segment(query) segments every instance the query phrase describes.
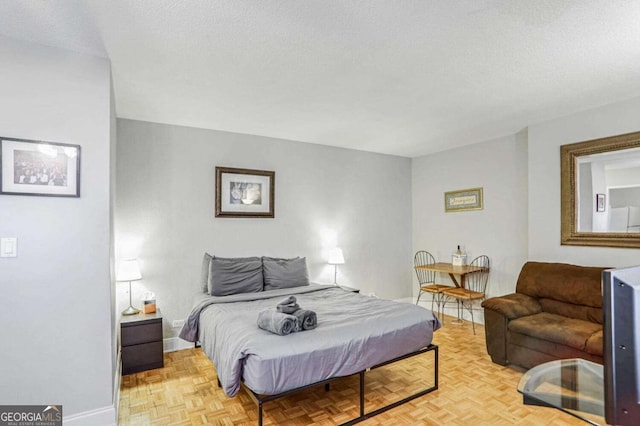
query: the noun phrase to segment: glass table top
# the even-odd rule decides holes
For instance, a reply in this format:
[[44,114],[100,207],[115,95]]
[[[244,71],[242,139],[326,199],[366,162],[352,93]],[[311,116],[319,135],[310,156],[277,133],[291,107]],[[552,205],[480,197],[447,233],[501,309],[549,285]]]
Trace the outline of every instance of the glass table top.
[[524,404],[547,406],[559,409],[594,425],[606,425],[604,418],[604,374],[602,365],[581,359],[567,359],[553,361],[536,366],[525,373],[519,382],[518,391],[523,394]]

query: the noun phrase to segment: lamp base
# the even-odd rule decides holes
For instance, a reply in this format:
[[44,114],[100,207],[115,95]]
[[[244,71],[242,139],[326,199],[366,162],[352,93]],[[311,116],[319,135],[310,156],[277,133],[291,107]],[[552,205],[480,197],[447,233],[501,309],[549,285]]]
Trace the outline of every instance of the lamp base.
[[128,308],[123,311],[122,310],[122,315],[134,315],[139,313],[140,311],[141,310],[137,309],[130,305]]

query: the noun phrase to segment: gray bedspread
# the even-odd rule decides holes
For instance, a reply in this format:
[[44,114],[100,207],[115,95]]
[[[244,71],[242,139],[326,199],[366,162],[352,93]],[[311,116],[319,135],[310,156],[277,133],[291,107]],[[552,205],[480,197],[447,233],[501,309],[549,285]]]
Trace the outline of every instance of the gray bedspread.
[[[205,353],[213,362],[225,393],[229,396],[236,396],[242,380],[255,393],[268,395],[282,392],[334,377],[346,376],[424,347],[431,343],[434,331],[440,327],[440,323],[430,310],[411,304],[373,298],[346,291],[335,286],[310,286],[223,297],[204,296],[195,306],[179,337],[191,341],[199,340]],[[295,294],[300,307],[315,311],[317,315],[317,329],[280,336],[258,328],[257,317],[261,309],[274,308],[286,294]]]

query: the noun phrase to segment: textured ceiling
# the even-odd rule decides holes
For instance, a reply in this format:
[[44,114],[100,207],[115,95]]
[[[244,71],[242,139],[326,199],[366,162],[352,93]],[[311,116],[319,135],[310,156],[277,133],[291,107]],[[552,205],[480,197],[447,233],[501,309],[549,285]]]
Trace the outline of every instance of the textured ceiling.
[[118,117],[245,133],[412,157],[514,133],[532,123],[640,95],[640,2],[607,0],[438,0],[368,1],[328,0],[305,1],[119,0],[0,0],[0,35],[107,57],[111,60]]

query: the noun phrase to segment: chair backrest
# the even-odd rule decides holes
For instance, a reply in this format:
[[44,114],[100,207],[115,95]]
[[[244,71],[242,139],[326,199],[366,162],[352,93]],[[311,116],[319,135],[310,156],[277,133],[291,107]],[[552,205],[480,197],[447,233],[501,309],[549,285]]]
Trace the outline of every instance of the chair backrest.
[[425,251],[417,251],[414,257],[414,266],[418,280],[420,286],[426,284],[430,284],[435,283],[435,272],[416,268],[417,266],[434,264],[435,262],[434,258],[429,252]]
[[475,292],[485,293],[489,275],[490,267],[490,262],[489,257],[485,255],[482,255],[475,258],[469,265],[482,268],[480,271],[467,274],[465,277],[465,288]]

